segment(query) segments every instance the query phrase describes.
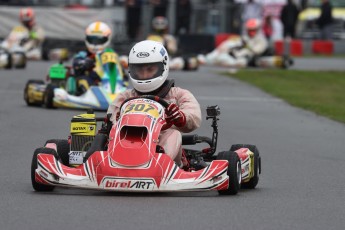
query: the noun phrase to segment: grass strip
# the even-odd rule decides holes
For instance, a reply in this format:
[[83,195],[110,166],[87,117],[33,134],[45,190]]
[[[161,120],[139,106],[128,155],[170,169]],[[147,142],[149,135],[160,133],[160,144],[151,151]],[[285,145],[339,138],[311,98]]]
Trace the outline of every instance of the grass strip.
[[292,105],[298,107],[315,112],[315,113],[343,123],[345,123],[345,71],[309,71],[291,70],[269,69],[267,70],[241,70],[234,74],[227,74],[229,76],[254,85],[266,92],[272,95],[280,98]]

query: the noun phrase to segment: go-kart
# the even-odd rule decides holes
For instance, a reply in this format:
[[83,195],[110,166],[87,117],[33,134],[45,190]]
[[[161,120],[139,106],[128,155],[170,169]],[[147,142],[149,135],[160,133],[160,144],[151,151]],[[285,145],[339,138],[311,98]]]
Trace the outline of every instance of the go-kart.
[[25,27],[21,26],[16,26],[11,32],[8,37],[8,38],[1,42],[0,47],[0,68],[11,69],[12,67],[17,68],[25,68],[27,59],[26,51],[22,45],[23,41],[24,41],[29,37],[29,33],[27,29]]
[[[210,146],[200,151],[183,148],[183,167],[178,165],[167,155],[162,147],[157,144],[161,130],[170,126],[165,119],[165,109],[169,104],[158,96],[146,95],[140,97],[130,98],[124,101],[120,109],[120,116],[115,124],[109,123],[109,113],[106,119],[102,118],[96,118],[94,113],[81,114],[73,117],[70,130],[71,134],[68,140],[54,139],[46,141],[44,148],[37,148],[34,152],[32,160],[31,173],[32,187],[37,191],[52,191],[56,186],[105,190],[110,191],[142,192],[197,191],[216,190],[221,194],[237,194],[240,188],[254,189],[258,182],[261,171],[261,160],[258,149],[253,145],[232,145],[229,151],[223,151],[215,155],[218,133],[217,123],[220,111],[218,106],[208,106],[206,119],[212,119],[213,138],[195,135],[183,135],[182,145],[194,145],[198,143],[205,143]],[[103,121],[101,128],[96,135],[97,121]]]
[[[73,76],[73,72],[71,67],[65,66],[61,63],[53,65],[50,69],[48,76],[49,80],[47,84],[42,80],[34,80],[32,79],[27,82],[24,91],[24,99],[29,106],[44,106],[47,108],[55,108],[59,107],[81,109],[107,110],[110,104],[115,98],[117,94],[127,89],[127,85],[121,65],[119,64],[117,54],[112,49],[108,48],[103,52],[96,55],[96,66],[95,68],[98,75],[101,76],[101,83],[98,85],[90,85],[84,80],[78,80],[78,76]],[[83,85],[84,90],[80,92],[79,87]]]
[[[226,67],[237,67],[227,61],[228,57],[235,60],[237,59],[236,52],[246,47],[246,42],[239,35],[233,35],[226,40],[222,42],[215,50],[208,54],[204,55],[198,55],[199,63],[204,64]],[[286,55],[275,55],[272,48],[268,47],[261,55],[254,56],[248,60],[248,64],[245,66],[240,65],[240,67],[249,67],[272,68],[281,68],[286,69],[293,65],[293,60],[290,56]]]

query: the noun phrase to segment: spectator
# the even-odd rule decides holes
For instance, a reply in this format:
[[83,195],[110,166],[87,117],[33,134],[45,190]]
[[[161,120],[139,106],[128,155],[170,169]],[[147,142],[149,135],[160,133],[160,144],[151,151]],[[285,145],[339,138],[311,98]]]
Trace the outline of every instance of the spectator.
[[287,3],[282,9],[280,17],[283,25],[283,34],[284,38],[295,38],[295,31],[296,25],[298,18],[299,11],[296,5],[293,1],[294,0],[288,0]]
[[301,0],[300,4],[301,10],[303,10],[307,8],[308,4],[308,0]]
[[248,1],[245,5],[244,3],[242,14],[242,34],[245,34],[246,32],[246,27],[245,29],[246,22],[250,19],[257,19],[261,21],[263,18],[263,8],[261,4],[252,0],[248,0]]
[[176,18],[176,24],[175,35],[180,35],[178,34],[184,33],[188,34],[189,33],[190,25],[190,19],[192,8],[190,0],[176,0],[175,14]]
[[153,9],[153,16],[152,18],[159,16],[167,17],[166,16],[166,15],[168,4],[168,0],[150,0],[151,5],[152,3]]
[[273,24],[272,20],[273,20],[271,15],[267,15],[265,18],[263,25],[263,32],[265,36],[268,39],[266,40],[271,40],[271,38],[273,34]]
[[126,11],[126,16],[127,30],[127,34],[129,38],[133,40],[137,39],[139,33],[141,16],[141,0],[127,0],[125,1]]
[[323,40],[328,40],[332,39],[333,26],[332,7],[331,2],[330,4],[329,0],[321,0],[322,3],[320,8],[321,10],[321,14],[319,18],[318,18],[316,22],[318,25],[320,29],[320,38]]

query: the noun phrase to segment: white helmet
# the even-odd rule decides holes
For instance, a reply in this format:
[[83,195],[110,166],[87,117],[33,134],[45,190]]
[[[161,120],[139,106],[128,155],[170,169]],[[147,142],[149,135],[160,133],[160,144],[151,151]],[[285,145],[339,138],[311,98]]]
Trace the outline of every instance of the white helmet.
[[129,70],[129,76],[133,86],[136,90],[142,93],[146,93],[151,92],[157,89],[164,83],[168,76],[169,72],[169,60],[168,53],[164,46],[159,42],[148,40],[144,40],[134,45],[129,54],[128,60]]
[[88,26],[85,32],[86,36],[85,41],[87,48],[91,53],[96,53],[102,51],[109,45],[111,38],[111,30],[109,26],[103,22],[97,21]]

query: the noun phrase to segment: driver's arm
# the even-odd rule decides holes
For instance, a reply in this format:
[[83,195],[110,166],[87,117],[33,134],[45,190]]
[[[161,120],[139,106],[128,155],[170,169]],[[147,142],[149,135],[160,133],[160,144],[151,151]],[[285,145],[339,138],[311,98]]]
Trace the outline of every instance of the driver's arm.
[[190,91],[177,87],[173,87],[167,96],[170,97],[176,98],[177,101],[176,101],[179,108],[184,114],[186,119],[186,124],[182,127],[176,127],[176,129],[182,132],[187,133],[192,131],[200,127],[201,123],[201,111],[200,106],[198,102],[194,96]]

